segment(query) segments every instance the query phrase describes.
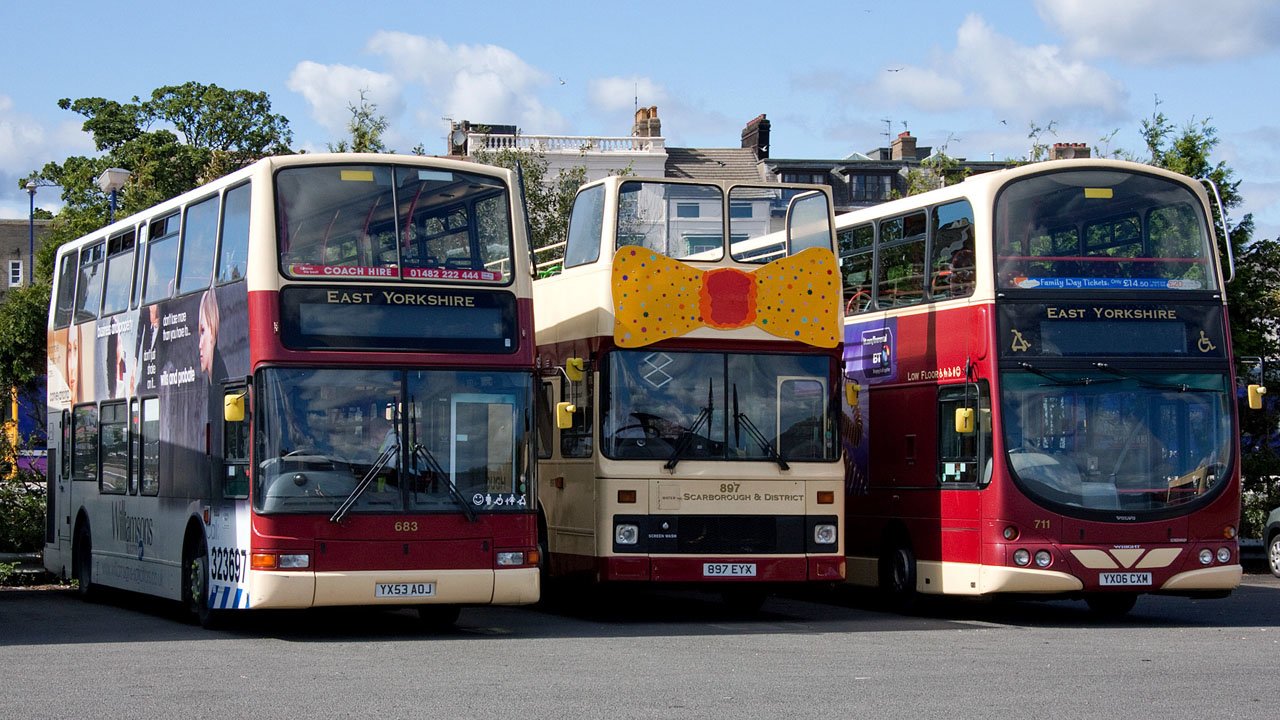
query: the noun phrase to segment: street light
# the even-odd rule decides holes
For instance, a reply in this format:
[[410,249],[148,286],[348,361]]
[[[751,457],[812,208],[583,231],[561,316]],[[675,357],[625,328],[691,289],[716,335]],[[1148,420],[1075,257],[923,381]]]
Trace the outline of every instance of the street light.
[[97,180],[98,185],[103,192],[110,194],[110,208],[109,223],[114,221],[117,204],[117,192],[124,186],[131,174],[128,170],[117,168],[108,168],[101,174]]
[[38,186],[34,180],[29,180],[25,186],[25,188],[29,195],[30,204],[29,215],[29,262],[27,280],[27,285],[31,285],[34,274],[34,200]]

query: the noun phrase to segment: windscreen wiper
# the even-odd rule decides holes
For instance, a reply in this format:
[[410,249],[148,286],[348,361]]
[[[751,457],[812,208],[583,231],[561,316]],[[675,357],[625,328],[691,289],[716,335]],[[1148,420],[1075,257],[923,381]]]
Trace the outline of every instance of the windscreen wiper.
[[1066,379],[1060,378],[1034,367],[1029,362],[1018,362],[1019,367],[1050,381],[1047,385],[1058,386],[1086,386],[1094,384],[1103,384],[1115,382],[1117,380],[1104,379],[1100,380],[1095,378],[1087,377],[1081,377],[1073,379]]
[[330,518],[332,523],[339,523],[354,505],[376,476],[399,452],[399,443],[393,443],[382,452],[356,486],[352,492]]
[[664,465],[665,469],[672,470],[676,467],[683,453],[688,447],[696,433],[705,421],[709,429],[713,413],[713,380],[709,377],[707,404],[701,409],[692,426],[682,434],[672,454]]
[[475,512],[448,477],[430,451],[423,444],[415,444],[414,451],[415,469],[418,460],[422,460],[426,467],[439,478],[441,478],[450,495],[462,509],[469,522],[476,522]]
[[1096,368],[1121,378],[1133,380],[1143,387],[1153,389],[1180,392],[1220,392],[1216,389],[1195,387],[1184,383],[1157,383],[1112,367],[1108,364],[1103,362],[1092,363]]
[[735,383],[733,387],[733,411],[735,427],[735,444],[740,437],[740,428],[745,427],[748,433],[766,452],[769,457],[776,462],[781,470],[785,471],[789,470],[789,465],[782,456],[772,445],[764,435],[745,413],[739,411],[738,397]]

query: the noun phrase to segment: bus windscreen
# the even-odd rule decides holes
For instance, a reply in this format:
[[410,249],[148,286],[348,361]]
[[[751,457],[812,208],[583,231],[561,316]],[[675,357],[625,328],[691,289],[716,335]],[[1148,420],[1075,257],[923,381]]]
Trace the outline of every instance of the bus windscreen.
[[1207,224],[1200,202],[1185,186],[1156,176],[1108,169],[1039,174],[1011,183],[996,200],[997,281],[1001,289],[1075,290],[1091,291],[1212,290],[1217,288]]

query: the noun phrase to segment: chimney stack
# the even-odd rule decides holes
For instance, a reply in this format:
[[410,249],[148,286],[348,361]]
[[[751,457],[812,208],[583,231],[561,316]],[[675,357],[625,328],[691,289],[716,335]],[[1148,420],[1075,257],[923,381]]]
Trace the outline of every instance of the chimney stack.
[[760,115],[748,122],[741,134],[741,147],[753,150],[758,161],[769,158],[770,128],[771,124],[764,114]]
[[917,159],[917,139],[910,135],[909,131],[905,131],[901,133],[892,141],[890,149],[890,158],[893,160],[913,160]]
[[1049,160],[1072,159],[1076,159],[1089,158],[1092,154],[1086,143],[1055,143],[1052,147],[1049,154]]
[[652,138],[661,137],[661,122],[658,116],[658,110],[657,106],[638,108],[635,114],[635,120],[632,131],[632,137]]

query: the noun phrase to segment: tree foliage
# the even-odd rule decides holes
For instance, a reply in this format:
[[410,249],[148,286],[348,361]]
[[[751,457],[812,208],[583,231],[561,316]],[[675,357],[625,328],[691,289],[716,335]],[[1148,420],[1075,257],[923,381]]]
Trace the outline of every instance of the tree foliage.
[[[328,148],[331,152],[348,153],[379,153],[388,151],[382,137],[390,124],[384,115],[377,114],[377,105],[366,98],[366,90],[359,91],[359,105],[347,104],[352,116],[348,124],[350,140],[343,139],[334,144],[328,144]],[[414,154],[425,154],[416,152],[416,147]]]
[[580,166],[558,170],[552,176],[547,159],[543,154],[528,150],[506,148],[498,151],[483,151],[472,154],[476,162],[517,170],[522,176],[532,245],[535,255],[535,264],[549,261],[563,256],[563,249],[551,247],[566,239],[569,218],[577,191],[586,180],[586,167]]
[[60,185],[65,206],[52,223],[37,256],[36,277],[47,281],[51,275],[54,254],[61,244],[107,224],[110,203],[95,181],[105,168],[125,168],[133,174],[118,195],[118,214],[127,214],[149,207],[269,155],[289,153],[292,137],[286,117],[272,113],[268,94],[192,82],[155,89],[145,101],[136,96],[126,103],[96,97],[58,100],[59,107],[84,116],[83,129],[91,135],[99,156],[73,156],[60,163],[52,161],[19,182],[24,186],[28,180]]
[[83,129],[91,135],[99,156],[72,156],[61,162],[51,162],[19,181],[21,187],[31,180],[42,186],[59,185],[64,206],[52,221],[37,254],[32,286],[10,291],[0,309],[0,387],[20,385],[45,372],[45,329],[51,275],[58,246],[100,228],[109,222],[109,201],[96,182],[106,168],[125,168],[133,174],[118,195],[118,215],[128,214],[162,202],[268,155],[288,153],[291,135],[286,118],[272,113],[267,94],[194,83],[157,88],[145,102],[135,96],[128,104],[102,98],[61,99],[57,105],[85,117]]

